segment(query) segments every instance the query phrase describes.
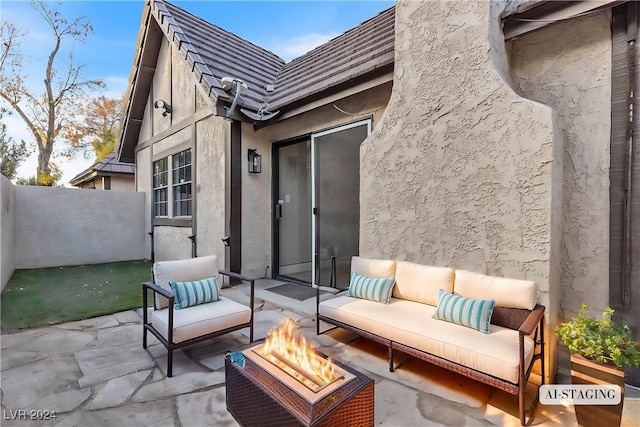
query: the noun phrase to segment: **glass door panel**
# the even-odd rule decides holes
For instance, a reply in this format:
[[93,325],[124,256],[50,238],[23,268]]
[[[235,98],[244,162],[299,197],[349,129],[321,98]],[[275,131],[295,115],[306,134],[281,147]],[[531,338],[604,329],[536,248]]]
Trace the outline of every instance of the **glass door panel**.
[[352,124],[328,131],[312,135],[313,159],[313,168],[314,231],[314,283],[324,286],[329,286],[346,289],[349,285],[351,256],[359,254],[359,153],[360,145],[370,132],[370,121]]
[[276,245],[278,253],[278,266],[277,275],[288,277],[309,283],[312,281],[312,267],[311,182],[310,140],[278,147],[278,192],[275,209],[278,228]]

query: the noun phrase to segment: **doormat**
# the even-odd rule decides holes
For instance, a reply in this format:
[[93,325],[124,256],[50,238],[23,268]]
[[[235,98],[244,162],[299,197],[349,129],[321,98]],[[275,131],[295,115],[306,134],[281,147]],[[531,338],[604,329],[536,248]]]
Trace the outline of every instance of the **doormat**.
[[[306,300],[310,298],[315,298],[316,294],[316,289],[308,285],[297,284],[291,283],[285,283],[285,284],[273,287],[266,289],[267,291],[271,292],[294,299],[301,301]],[[326,291],[320,291],[320,295],[327,293]]]

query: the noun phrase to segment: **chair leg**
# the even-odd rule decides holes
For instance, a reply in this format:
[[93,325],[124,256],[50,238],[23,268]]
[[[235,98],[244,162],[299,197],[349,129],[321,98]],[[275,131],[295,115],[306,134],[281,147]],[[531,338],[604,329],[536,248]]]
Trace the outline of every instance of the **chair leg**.
[[172,371],[173,353],[173,349],[169,348],[168,349],[167,371],[167,377],[172,377]]
[[143,325],[143,349],[146,349],[147,347],[147,329],[145,325]]
[[390,372],[394,372],[394,357],[393,348],[391,344],[389,346],[389,370]]

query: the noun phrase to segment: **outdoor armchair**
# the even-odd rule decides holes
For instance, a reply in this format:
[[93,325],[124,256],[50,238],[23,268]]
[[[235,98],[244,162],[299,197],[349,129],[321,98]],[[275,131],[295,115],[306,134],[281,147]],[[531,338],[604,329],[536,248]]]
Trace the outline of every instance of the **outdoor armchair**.
[[[249,340],[253,343],[254,280],[239,274],[218,269],[217,256],[205,256],[185,260],[156,262],[153,266],[153,282],[143,283],[143,348],[147,349],[147,331],[151,332],[168,350],[167,376],[172,377],[173,350],[244,328],[249,328]],[[248,282],[251,287],[250,302],[248,306],[220,296],[221,283],[216,280],[217,274]],[[154,295],[153,310],[149,314],[148,295],[150,289]]]

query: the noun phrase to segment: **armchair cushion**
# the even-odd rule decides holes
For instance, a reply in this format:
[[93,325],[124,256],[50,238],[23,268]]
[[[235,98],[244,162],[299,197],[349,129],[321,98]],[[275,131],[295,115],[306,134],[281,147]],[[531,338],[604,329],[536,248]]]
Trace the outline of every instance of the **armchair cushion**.
[[486,334],[489,334],[489,325],[495,304],[495,300],[473,299],[467,298],[440,290],[438,305],[434,314],[433,318],[469,327],[477,330]]
[[[236,302],[227,298],[221,298],[219,301],[190,307],[186,309],[174,311],[173,343],[179,343],[197,337],[214,332],[219,331],[249,322],[251,318],[251,309],[247,306]],[[168,318],[169,308],[152,311],[151,322],[153,326],[164,338],[168,340]]]
[[220,300],[219,290],[217,284],[216,277],[213,276],[208,278],[196,281],[190,281],[182,282],[170,281],[169,283],[174,294],[175,298],[175,309],[182,309],[188,307],[205,303],[215,302]]
[[[172,291],[169,281],[192,281],[214,276],[218,274],[217,256],[212,255],[188,259],[171,261],[159,261],[154,263],[153,270],[154,283],[167,290]],[[166,298],[156,294],[156,308],[164,308],[168,306],[168,302]],[[217,287],[220,288],[220,283]]]

